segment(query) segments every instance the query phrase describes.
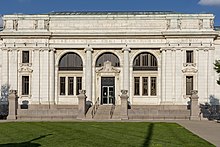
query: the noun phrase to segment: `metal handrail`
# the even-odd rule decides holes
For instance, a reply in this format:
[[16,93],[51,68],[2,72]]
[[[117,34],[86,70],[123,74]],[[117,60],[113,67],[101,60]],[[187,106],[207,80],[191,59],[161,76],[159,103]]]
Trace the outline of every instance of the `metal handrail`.
[[98,97],[93,107],[91,113],[93,119],[95,115],[99,106],[99,97]]
[[115,109],[115,105],[113,104],[110,111],[110,118],[112,119],[113,114]]

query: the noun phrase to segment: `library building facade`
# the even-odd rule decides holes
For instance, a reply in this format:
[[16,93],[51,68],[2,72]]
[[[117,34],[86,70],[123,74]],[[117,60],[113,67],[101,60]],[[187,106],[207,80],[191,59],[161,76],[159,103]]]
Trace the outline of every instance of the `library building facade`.
[[[9,85],[11,90],[17,90],[18,104],[28,103],[28,110],[59,109],[69,109],[79,105],[78,95],[80,90],[85,90],[86,99],[86,103],[90,102],[91,110],[96,103],[104,112],[104,107],[115,106],[115,113],[117,113],[117,106],[121,106],[121,91],[125,90],[128,97],[128,104],[137,108],[129,111],[130,114],[146,109],[145,113],[149,113],[154,109],[158,111],[163,109],[170,110],[185,108],[189,103],[192,90],[198,90],[198,103],[204,104],[215,98],[217,106],[220,99],[220,88],[216,82],[220,78],[214,69],[213,63],[220,58],[220,31],[214,27],[214,14],[186,14],[171,12],[154,12],[145,11],[141,12],[53,12],[46,14],[33,14],[29,15],[23,14],[3,15],[3,28],[0,32],[0,85]],[[20,114],[25,114],[20,110]]]

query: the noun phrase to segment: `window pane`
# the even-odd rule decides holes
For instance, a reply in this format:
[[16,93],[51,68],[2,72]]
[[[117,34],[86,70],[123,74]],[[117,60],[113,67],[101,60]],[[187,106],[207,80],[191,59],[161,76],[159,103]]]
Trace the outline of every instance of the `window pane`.
[[140,78],[139,77],[135,77],[134,80],[134,95],[140,95],[140,87],[139,89],[140,83]]
[[68,95],[73,95],[74,93],[74,89],[73,91],[74,87],[74,77],[68,77]]
[[83,69],[83,65],[81,57],[79,55],[75,53],[69,53],[65,54],[60,60],[59,65],[59,70],[66,71],[82,71]]
[[60,77],[60,95],[65,95],[65,77]]
[[133,70],[138,71],[144,70],[149,71],[157,71],[158,69],[157,64],[157,60],[155,56],[153,54],[149,53],[142,53],[138,55],[137,55],[134,60],[133,63]]
[[29,95],[29,76],[22,76],[22,95]]
[[76,86],[76,94],[78,95],[79,94],[79,90],[82,90],[82,77],[77,77],[76,80],[77,83],[76,84],[77,88]]
[[117,67],[121,66],[120,65],[120,63],[119,59],[115,54],[111,53],[105,53],[101,55],[100,55],[96,62],[96,67],[99,67],[104,66],[104,62],[109,61],[112,63],[112,66]]
[[22,51],[22,63],[29,63],[29,51]]
[[156,96],[157,94],[156,89],[157,91],[156,86],[156,77],[151,77],[151,96]]
[[186,95],[191,95],[191,90],[193,90],[193,76],[186,76]]
[[144,77],[142,78],[143,88],[143,95],[148,95],[148,77]]
[[186,51],[186,63],[193,63],[193,51]]

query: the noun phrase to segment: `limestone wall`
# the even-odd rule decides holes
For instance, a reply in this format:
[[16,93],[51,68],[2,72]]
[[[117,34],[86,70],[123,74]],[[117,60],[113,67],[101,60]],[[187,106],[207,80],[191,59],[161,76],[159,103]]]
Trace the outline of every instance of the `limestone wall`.
[[[217,35],[213,28],[213,14],[168,14],[164,15],[6,15],[3,17],[5,24],[4,29],[0,34],[2,38],[0,41],[0,71],[1,76],[0,80],[0,84],[6,83],[10,84],[12,89],[18,90],[20,104],[23,100],[27,100],[32,104],[69,104],[76,105],[78,102],[76,95],[72,96],[59,96],[59,75],[67,76],[71,74],[75,77],[82,74],[82,88],[85,89],[89,87],[92,91],[91,101],[94,103],[97,97],[101,97],[100,82],[101,76],[116,76],[116,104],[120,104],[119,95],[125,84],[123,80],[125,76],[128,72],[130,76],[127,82],[130,86],[129,93],[129,100],[132,104],[139,105],[145,105],[149,104],[154,105],[162,104],[173,105],[186,105],[189,99],[186,93],[186,76],[193,76],[194,88],[198,93],[200,102],[207,102],[211,94],[218,98],[220,97],[219,88],[215,81],[218,77],[213,68],[214,59],[220,59],[220,43],[219,38],[214,41]],[[141,76],[157,76],[157,96],[134,96],[134,75]],[[158,60],[158,71],[145,73],[139,72],[133,72],[133,60],[141,52],[148,52],[153,54]],[[73,52],[78,54],[83,60],[83,71],[79,73],[58,72],[58,66],[60,58],[67,52]],[[104,72],[99,74],[95,65],[96,60],[103,52],[111,52],[117,55],[120,60],[120,67],[117,68],[115,74],[114,72],[107,74]],[[30,77],[30,94],[23,96],[21,93],[21,78],[26,75]],[[92,73],[92,83],[86,83],[86,71],[87,73],[86,64],[89,60],[92,62],[91,75]],[[127,72],[123,70],[124,64],[124,48],[129,48],[129,66]],[[194,54],[194,64],[186,64],[186,50],[193,50]],[[22,51],[27,50],[30,52],[30,64],[22,64]],[[86,48],[92,48],[91,59],[87,60]],[[86,84],[92,84],[88,87]]]

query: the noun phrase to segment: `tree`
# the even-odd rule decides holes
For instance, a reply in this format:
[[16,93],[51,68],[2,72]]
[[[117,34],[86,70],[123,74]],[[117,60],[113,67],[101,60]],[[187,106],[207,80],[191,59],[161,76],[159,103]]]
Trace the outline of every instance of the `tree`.
[[[214,68],[218,74],[220,74],[220,60],[216,60],[214,64],[215,67]],[[219,75],[219,79],[217,80],[217,84],[220,85],[220,75]]]

